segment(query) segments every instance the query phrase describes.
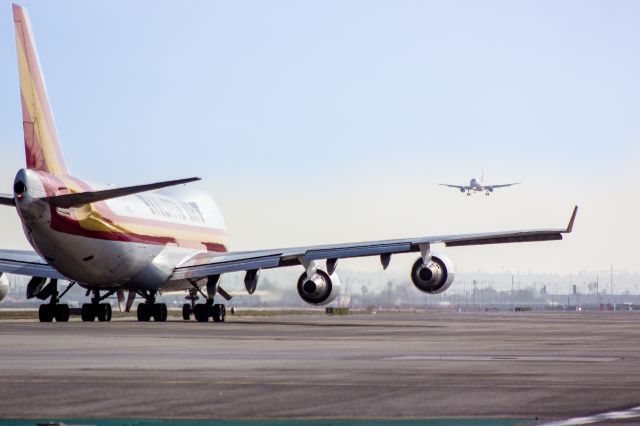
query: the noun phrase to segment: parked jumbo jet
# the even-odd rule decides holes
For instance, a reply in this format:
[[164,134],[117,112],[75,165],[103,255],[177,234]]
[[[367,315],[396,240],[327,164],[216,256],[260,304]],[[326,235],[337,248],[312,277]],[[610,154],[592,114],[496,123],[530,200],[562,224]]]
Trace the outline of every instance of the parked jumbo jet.
[[[25,235],[35,251],[0,250],[0,273],[22,274],[32,277],[27,287],[27,297],[48,300],[39,309],[40,322],[69,321],[69,307],[60,300],[72,286],[77,285],[85,289],[91,301],[81,306],[82,321],[110,321],[112,307],[104,300],[115,294],[121,309],[130,310],[137,295],[145,300],[136,307],[138,321],[167,321],[167,306],[155,300],[159,292],[188,291],[191,302],[183,306],[183,318],[219,322],[225,320],[225,305],[214,301],[214,295],[230,300],[230,296],[219,284],[220,275],[230,272],[245,271],[245,288],[251,295],[256,289],[261,269],[298,266],[304,269],[297,282],[297,290],[302,300],[313,305],[324,305],[334,300],[340,288],[336,270],[338,259],[378,255],[385,270],[394,253],[420,252],[410,273],[413,284],[421,291],[431,294],[443,292],[453,283],[454,267],[446,256],[430,252],[432,244],[443,243],[447,246],[459,246],[562,239],[562,233],[571,233],[577,210],[576,206],[567,228],[439,236],[229,253],[224,221],[212,198],[207,195],[173,197],[153,190],[199,180],[192,178],[119,188],[97,187],[69,174],[60,149],[52,114],[26,11],[18,5],[13,5],[19,68],[26,160],[26,168],[19,170],[14,180],[13,194],[0,194],[0,204],[16,208],[23,225]],[[68,281],[66,289],[60,294],[57,281]],[[205,297],[206,303],[196,303],[199,294]]]
[[468,186],[463,185],[443,184],[439,185],[460,189],[458,190],[463,193],[466,192],[468,197],[472,193],[481,192],[485,191],[485,195],[488,196],[494,191],[494,189],[500,188],[507,187],[519,184],[520,182],[504,184],[494,184],[490,185],[486,184],[483,184],[483,173],[480,181],[476,178],[472,178]]

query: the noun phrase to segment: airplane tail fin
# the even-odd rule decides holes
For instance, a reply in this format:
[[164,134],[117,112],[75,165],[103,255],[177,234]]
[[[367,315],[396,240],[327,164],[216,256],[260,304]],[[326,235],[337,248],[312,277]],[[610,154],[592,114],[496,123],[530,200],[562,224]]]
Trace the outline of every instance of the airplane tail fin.
[[25,9],[16,4],[12,4],[19,69],[20,89],[21,95],[26,162],[27,168],[51,173],[55,175],[68,175],[59,144],[53,116],[48,100],[47,92],[37,53],[28,15]]

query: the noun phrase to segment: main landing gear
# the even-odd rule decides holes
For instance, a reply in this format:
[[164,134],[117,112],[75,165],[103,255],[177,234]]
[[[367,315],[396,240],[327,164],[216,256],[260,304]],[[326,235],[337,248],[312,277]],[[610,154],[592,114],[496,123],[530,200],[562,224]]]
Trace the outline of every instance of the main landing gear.
[[[186,298],[190,302],[184,304],[182,311],[183,320],[190,320],[192,313],[198,322],[208,322],[211,316],[213,322],[225,322],[226,314],[226,308],[224,304],[220,304],[214,303],[214,295],[218,292],[217,282],[220,276],[216,276],[210,278],[207,284],[207,296],[203,293],[199,286],[192,282],[194,288],[189,289],[189,293]],[[195,303],[199,299],[198,292],[207,300],[203,303]]]
[[224,322],[226,317],[226,308],[224,304],[214,304],[212,299],[207,299],[206,303],[199,303],[195,305],[194,312],[194,316],[197,322],[208,322],[210,316],[214,322]]
[[141,322],[148,322],[152,319],[157,322],[163,322],[167,321],[168,312],[166,303],[156,303],[156,299],[157,291],[153,290],[150,290],[145,292],[139,292],[145,299],[145,303],[140,303],[137,308],[137,319]]
[[69,322],[70,312],[69,305],[59,303],[61,298],[76,282],[70,282],[67,288],[61,295],[59,295],[57,285],[57,280],[52,279],[48,286],[48,289],[51,293],[49,303],[42,304],[39,308],[38,315],[40,322],[51,322],[55,319],[58,322]]

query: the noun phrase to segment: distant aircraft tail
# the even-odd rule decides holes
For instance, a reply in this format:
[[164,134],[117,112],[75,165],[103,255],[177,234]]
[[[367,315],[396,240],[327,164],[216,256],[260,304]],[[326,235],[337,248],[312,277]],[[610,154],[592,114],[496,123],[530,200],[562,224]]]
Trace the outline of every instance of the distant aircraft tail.
[[26,163],[27,168],[48,172],[57,175],[68,175],[59,144],[53,116],[48,100],[47,92],[37,53],[29,19],[26,10],[19,5],[13,4],[13,13],[19,70]]

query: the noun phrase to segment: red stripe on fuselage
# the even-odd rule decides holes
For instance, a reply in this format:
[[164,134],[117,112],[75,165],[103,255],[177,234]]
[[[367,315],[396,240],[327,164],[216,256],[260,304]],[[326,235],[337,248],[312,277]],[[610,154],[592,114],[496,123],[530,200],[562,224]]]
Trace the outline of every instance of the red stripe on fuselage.
[[[225,231],[204,227],[166,222],[159,220],[148,220],[116,215],[105,202],[92,203],[93,210],[100,216],[99,220],[103,221],[106,227],[113,227],[111,231],[93,230],[82,227],[79,221],[71,217],[62,214],[52,205],[50,209],[51,215],[51,229],[76,236],[112,241],[130,242],[160,245],[174,244],[181,247],[203,249],[210,251],[221,252],[228,251],[223,243],[215,241],[215,239],[223,239],[226,235]],[[46,173],[39,173],[42,182],[47,196],[60,195],[58,188],[64,187],[74,191],[90,191],[94,189],[81,179],[70,177],[63,178],[74,183],[75,188],[68,188],[68,184],[59,177]],[[133,232],[126,229],[128,225],[135,224],[158,228],[160,234],[164,230],[181,232],[198,233],[207,239],[200,240],[184,239],[171,235],[150,235]]]

